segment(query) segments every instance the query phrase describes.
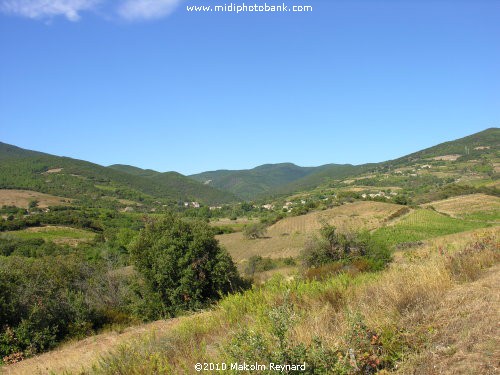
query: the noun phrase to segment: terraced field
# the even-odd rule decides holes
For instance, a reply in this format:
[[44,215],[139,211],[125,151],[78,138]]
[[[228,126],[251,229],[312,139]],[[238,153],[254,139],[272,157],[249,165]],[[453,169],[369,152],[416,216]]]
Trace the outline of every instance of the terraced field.
[[252,240],[245,239],[242,233],[233,233],[218,236],[219,241],[230,253],[235,261],[239,262],[257,254],[263,257],[279,258],[294,257],[298,256],[308,238],[316,232],[321,226],[323,221],[335,226],[341,231],[350,231],[364,229],[372,230],[380,227],[389,216],[402,208],[398,205],[378,202],[363,201],[336,207],[328,210],[315,212],[305,215],[287,218],[282,220],[268,228],[267,238]]
[[493,226],[493,224],[487,221],[474,221],[451,217],[432,210],[423,208],[415,210],[394,223],[385,226],[375,231],[374,235],[381,240],[385,241],[390,245],[395,245],[399,243],[406,243],[419,241],[441,236],[481,228]]
[[424,206],[428,207],[431,206],[437,211],[455,217],[472,220],[491,221],[500,222],[500,198],[483,194],[472,194],[470,195],[460,196],[430,203]]

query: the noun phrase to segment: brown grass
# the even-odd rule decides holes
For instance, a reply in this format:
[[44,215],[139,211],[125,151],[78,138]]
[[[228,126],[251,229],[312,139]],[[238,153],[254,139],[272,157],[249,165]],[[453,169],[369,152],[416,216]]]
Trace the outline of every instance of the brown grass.
[[235,261],[239,262],[252,256],[259,255],[263,257],[278,258],[297,257],[303,248],[307,239],[319,229],[323,220],[335,226],[341,231],[356,231],[362,229],[374,229],[382,225],[385,219],[402,207],[394,204],[378,202],[364,201],[345,205],[322,211],[313,212],[306,215],[286,218],[269,227],[267,233],[267,238],[252,240],[245,239],[242,233],[234,233],[217,236],[221,244],[228,250]]
[[9,375],[31,375],[68,372],[76,373],[80,373],[90,369],[92,364],[99,360],[100,356],[118,348],[122,343],[131,342],[139,338],[143,339],[149,336],[153,336],[158,332],[164,332],[172,328],[178,323],[178,318],[165,321],[158,321],[134,327],[127,328],[122,332],[108,332],[97,335],[78,341],[65,344],[58,349],[23,361],[3,368],[1,373]]
[[412,356],[399,372],[403,374],[464,374],[497,374],[500,357],[500,333],[498,328],[500,299],[500,265],[497,265],[476,281],[458,286],[442,297],[436,310],[431,312],[427,318],[426,323],[430,337],[425,349],[420,353]]
[[439,156],[432,158],[433,160],[444,161],[454,161],[458,159],[458,158],[462,156],[459,154],[452,154],[448,155]]
[[[404,374],[493,374],[498,365],[500,341],[498,333],[500,266],[498,260],[500,228],[490,228],[429,240],[425,246],[398,254],[394,263],[386,270],[380,273],[328,279],[321,283],[294,282],[262,289],[256,288],[242,295],[231,296],[211,311],[182,318],[171,324],[162,322],[136,329],[139,334],[115,340],[125,344],[117,349],[112,337],[98,336],[99,345],[94,345],[95,337],[66,346],[67,351],[56,351],[6,368],[7,373],[35,374],[53,369],[56,373],[65,370],[77,371],[83,367],[88,368],[93,358],[114,348],[114,354],[101,362],[92,372],[104,374],[190,374],[194,363],[224,361],[224,346],[233,335],[244,327],[257,332],[265,332],[270,328],[262,323],[270,308],[283,302],[284,289],[289,289],[297,320],[288,338],[294,343],[310,343],[313,337],[319,337],[328,348],[349,347],[348,335],[352,313],[360,314],[371,331],[381,335],[384,351],[396,351],[400,356],[395,371]],[[453,269],[452,260],[462,256],[476,267],[474,282],[460,276],[464,269]],[[152,339],[150,332],[158,331],[156,338]],[[488,272],[483,270],[495,264]],[[143,339],[135,342],[142,335]]]
[[463,214],[469,214],[479,212],[500,211],[500,198],[493,196],[482,194],[473,194],[454,197],[443,200],[437,201],[424,205],[425,207],[432,206],[438,211],[453,216],[459,216]]
[[6,205],[9,206],[14,206],[22,208],[28,208],[29,203],[34,200],[39,200],[38,207],[43,208],[50,206],[62,205],[70,203],[71,199],[67,198],[59,197],[37,192],[26,190],[22,190],[0,189],[0,206]]

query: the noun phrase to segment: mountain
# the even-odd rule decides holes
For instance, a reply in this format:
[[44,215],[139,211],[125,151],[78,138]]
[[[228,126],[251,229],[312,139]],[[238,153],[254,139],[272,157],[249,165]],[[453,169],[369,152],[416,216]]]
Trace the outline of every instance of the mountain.
[[224,192],[211,186],[206,185],[189,178],[177,172],[166,172],[162,173],[149,169],[143,169],[132,166],[115,164],[108,167],[108,168],[123,172],[131,175],[149,179],[149,180],[158,185],[167,187],[172,190],[180,192],[183,196],[190,197],[198,197],[197,199],[203,202],[214,203],[225,203],[239,200],[236,196],[228,192]]
[[206,172],[188,176],[191,178],[207,185],[215,187],[222,190],[228,191],[244,199],[252,199],[260,195],[267,193],[275,188],[285,185],[291,182],[302,178],[312,173],[320,167],[300,167],[291,163],[283,163],[279,164],[268,164],[259,166],[249,170],[221,170]]
[[455,140],[442,143],[437,145],[402,157],[391,161],[385,162],[384,164],[398,165],[416,161],[436,158],[440,158],[453,155],[452,159],[459,161],[470,160],[489,156],[498,157],[500,149],[500,128],[490,128],[483,131]]
[[204,185],[175,172],[163,174],[152,171],[145,171],[137,173],[138,168],[131,172],[134,167],[129,167],[128,171],[119,170],[120,168],[110,168],[85,161],[27,150],[0,142],[0,188],[7,189],[27,189],[82,200],[95,201],[103,197],[109,197],[119,199],[126,199],[141,202],[151,201],[158,199],[174,201],[185,200],[194,200],[209,204],[229,203],[236,199],[233,195],[218,190],[212,187]]
[[356,177],[367,173],[414,164],[420,161],[443,158],[443,162],[462,161],[488,157],[498,157],[500,138],[500,128],[491,128],[484,131],[459,139],[441,144],[386,162],[357,165],[345,164],[346,165],[330,164],[317,167],[302,167],[289,163],[263,165],[249,170],[221,170],[201,173],[189,176],[189,177],[220,189],[228,191],[244,199],[254,199],[267,196],[290,194],[295,192],[313,189],[330,181],[352,177]]
[[104,196],[143,202],[158,199],[166,199],[174,201],[195,200],[208,204],[230,203],[239,200],[249,200],[298,192],[308,190],[344,179],[365,177],[372,173],[382,173],[404,167],[416,167],[420,164],[436,163],[445,166],[452,166],[455,174],[460,170],[470,168],[472,173],[488,171],[494,180],[498,175],[496,171],[500,162],[500,128],[491,128],[478,133],[452,141],[443,143],[390,161],[359,165],[341,164],[329,164],[317,167],[301,167],[291,163],[267,164],[248,170],[220,170],[200,173],[186,177],[176,172],[158,172],[153,170],[118,164],[106,167],[80,160],[56,156],[24,149],[0,142],[0,188],[16,188],[33,190],[73,198],[94,200]]

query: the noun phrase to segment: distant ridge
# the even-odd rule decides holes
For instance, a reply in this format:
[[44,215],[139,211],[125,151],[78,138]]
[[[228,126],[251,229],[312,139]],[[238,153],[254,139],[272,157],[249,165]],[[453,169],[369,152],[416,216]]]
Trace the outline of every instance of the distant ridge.
[[465,159],[477,158],[486,153],[499,153],[500,143],[500,128],[490,128],[485,130],[456,140],[447,142],[386,162],[357,165],[345,164],[329,164],[316,167],[300,167],[290,163],[268,164],[247,170],[222,170],[202,173],[188,176],[198,181],[203,182],[211,180],[210,185],[220,189],[229,191],[245,199],[261,198],[267,196],[289,194],[303,190],[312,189],[333,179],[342,179],[348,177],[355,177],[368,172],[390,167],[396,167],[420,160],[446,155],[453,154]]
[[110,195],[120,198],[138,201],[144,200],[165,199],[175,201],[194,200],[207,204],[229,203],[237,199],[233,194],[220,191],[212,187],[204,185],[175,172],[162,174],[154,171],[145,171],[141,174],[137,172],[140,168],[128,167],[129,171],[123,171],[123,167],[110,168],[85,161],[28,150],[0,142],[0,189],[26,189],[71,198],[94,200],[106,195]]
[[[197,200],[205,204],[226,203],[244,200],[263,199],[267,197],[284,195],[315,188],[331,181],[359,176],[367,173],[405,166],[435,158],[448,158],[449,162],[479,159],[487,155],[500,156],[500,128],[491,128],[456,140],[443,143],[396,159],[383,162],[358,165],[344,164],[328,164],[316,167],[303,167],[290,163],[266,164],[247,170],[222,170],[210,171],[192,175],[187,177],[177,172],[159,172],[149,169],[143,169],[128,165],[117,164],[106,167],[84,161],[27,150],[0,142],[0,188],[12,188],[27,189],[64,196],[73,197],[85,196],[92,197],[103,195],[103,189],[115,191],[125,198],[141,199],[145,197],[178,200]],[[49,179],[44,173],[55,168],[62,168],[62,172],[52,174]]]

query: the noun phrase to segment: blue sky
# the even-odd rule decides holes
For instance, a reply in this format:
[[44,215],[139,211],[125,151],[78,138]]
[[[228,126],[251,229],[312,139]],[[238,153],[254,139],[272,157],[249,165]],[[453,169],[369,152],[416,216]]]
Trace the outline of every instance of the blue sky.
[[[241,169],[274,162],[292,162],[305,166],[333,163],[358,163],[383,161],[500,124],[500,1],[310,0],[289,0],[288,5],[313,5],[312,13],[187,13],[187,5],[223,5],[225,0],[53,0],[0,0],[0,140],[21,147],[92,161],[104,165],[120,163],[163,171],[174,170],[187,174],[216,169]],[[271,0],[267,4],[282,4]]]

